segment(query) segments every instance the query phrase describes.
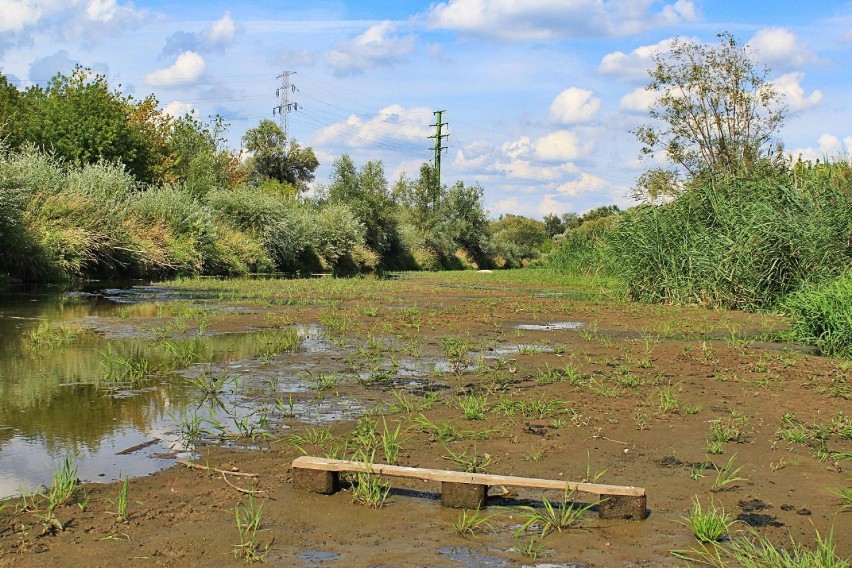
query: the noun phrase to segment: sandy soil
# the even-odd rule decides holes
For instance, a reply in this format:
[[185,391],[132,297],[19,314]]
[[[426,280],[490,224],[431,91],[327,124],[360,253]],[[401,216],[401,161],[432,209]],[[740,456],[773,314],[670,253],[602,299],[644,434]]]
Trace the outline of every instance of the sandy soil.
[[[431,389],[437,398],[431,407],[368,416],[380,433],[400,426],[404,443],[398,459],[402,465],[462,470],[453,454],[479,455],[489,473],[580,481],[602,472],[597,482],[646,487],[650,514],[645,521],[600,520],[592,511],[576,526],[544,536],[526,532],[517,542],[512,533],[524,520],[518,505],[537,505],[544,496],[556,501],[562,495],[517,490],[488,502],[494,530],[461,537],[452,527],[461,512],[441,507],[436,483],[394,480],[384,507],[375,510],[353,502],[350,488],[328,497],[294,490],[290,462],[302,452],[286,437],[316,433],[321,427],[283,419],[269,427],[274,438],[199,447],[196,463],[224,470],[256,474],[257,478],[228,476],[181,466],[129,482],[127,521],[118,521],[114,515],[118,484],[86,484],[54,514],[65,530],[45,530],[43,503],[11,500],[0,511],[0,566],[238,566],[235,508],[248,504],[248,496],[237,488],[256,491],[254,505],[262,508],[257,542],[266,562],[280,566],[503,566],[552,563],[570,566],[683,566],[669,551],[698,546],[684,520],[696,497],[705,507],[715,504],[741,520],[732,530],[745,530],[748,524],[780,546],[792,539],[810,547],[833,527],[838,554],[852,556],[852,511],[840,512],[842,502],[827,490],[849,487],[852,368],[846,363],[811,355],[784,345],[748,340],[750,334],[780,329],[785,323],[772,317],[685,307],[649,306],[602,299],[572,299],[572,289],[501,281],[496,274],[450,283],[437,276],[406,279],[386,287],[343,296],[341,305],[278,306],[218,319],[210,328],[229,331],[271,326],[270,310],[299,322],[322,324],[340,349],[327,354],[325,364],[368,373],[371,360],[446,359],[446,337],[468,344],[467,361],[415,383],[395,375],[393,364],[375,384],[347,380],[322,396],[353,398],[367,407],[398,402],[395,389],[420,406]],[[298,444],[311,456],[340,452],[358,422],[330,423],[331,439],[319,445],[303,440]],[[714,421],[738,430],[738,438],[723,444],[720,456],[707,453]],[[468,420],[460,407],[468,394],[487,397],[483,420]],[[732,459],[742,478],[717,491],[711,490],[719,468]],[[516,325],[581,321],[583,329],[516,330]],[[456,438],[444,438],[414,420],[421,416],[435,425],[452,424]],[[291,363],[303,354],[281,354],[264,365]],[[532,542],[539,558],[524,555],[520,549]]]

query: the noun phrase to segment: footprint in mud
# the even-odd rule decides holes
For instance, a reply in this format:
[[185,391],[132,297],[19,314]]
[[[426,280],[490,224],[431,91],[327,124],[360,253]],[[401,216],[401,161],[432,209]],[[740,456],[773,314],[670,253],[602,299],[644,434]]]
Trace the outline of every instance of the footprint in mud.
[[752,499],[747,501],[743,500],[739,501],[738,505],[744,512],[737,516],[737,520],[741,521],[749,526],[758,528],[767,526],[778,527],[784,526],[784,524],[778,521],[775,516],[763,513],[759,513],[756,511],[763,511],[772,507],[759,499]]
[[320,565],[332,562],[339,560],[342,556],[341,554],[335,552],[318,550],[305,550],[297,555],[304,561],[307,566]]
[[751,499],[753,500],[746,501],[742,500],[738,502],[738,506],[746,513],[760,511],[761,511],[772,507],[759,499]]

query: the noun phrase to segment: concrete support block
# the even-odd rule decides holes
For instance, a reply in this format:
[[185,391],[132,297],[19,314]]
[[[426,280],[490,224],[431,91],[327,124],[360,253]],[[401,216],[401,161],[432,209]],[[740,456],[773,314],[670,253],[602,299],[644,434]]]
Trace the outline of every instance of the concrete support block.
[[441,495],[441,504],[446,507],[472,509],[477,509],[485,506],[488,486],[475,484],[446,482],[442,482]]
[[337,472],[293,467],[293,484],[295,488],[312,492],[329,495],[339,491],[339,477]]
[[622,496],[610,495],[608,496],[602,496],[602,501],[599,505],[599,518],[604,519],[644,520],[647,516],[647,496]]

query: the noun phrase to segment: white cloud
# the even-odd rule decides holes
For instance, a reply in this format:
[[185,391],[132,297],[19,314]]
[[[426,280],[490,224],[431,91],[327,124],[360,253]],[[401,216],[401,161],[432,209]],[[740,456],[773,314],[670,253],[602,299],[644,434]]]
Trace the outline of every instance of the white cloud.
[[817,56],[805,46],[800,43],[796,35],[787,29],[780,28],[768,28],[760,30],[749,40],[747,46],[756,52],[758,60],[776,69],[791,69],[818,62]]
[[515,0],[449,0],[433,4],[425,15],[427,25],[433,28],[448,29],[467,34],[512,41],[535,41],[556,38],[596,37],[633,34],[655,27],[672,25],[684,21],[693,21],[698,18],[692,0],[682,0],[664,4],[660,11],[655,13],[651,11],[652,3],[647,1],[627,2],[620,0],[526,0],[522,2]]
[[835,159],[839,157],[848,157],[852,152],[852,136],[847,136],[842,141],[839,137],[832,134],[824,133],[818,139],[818,147],[809,147],[797,148],[789,152],[789,156],[794,160],[800,159],[813,162]]
[[145,83],[154,86],[171,86],[189,84],[196,82],[203,74],[206,66],[204,59],[197,53],[191,51],[187,51],[180,54],[177,58],[174,64],[169,67],[157,70],[145,76]]
[[821,91],[815,90],[806,96],[804,89],[801,85],[801,81],[804,77],[803,73],[792,72],[781,76],[772,81],[777,91],[783,98],[791,110],[795,111],[802,110],[816,105],[822,100],[823,96]]
[[86,13],[89,19],[96,21],[107,22],[115,18],[118,8],[115,0],[90,0],[86,8]]
[[67,38],[82,37],[89,41],[106,33],[113,33],[122,27],[140,20],[143,16],[143,12],[137,11],[131,2],[120,4],[115,0],[1,0],[0,5],[0,38],[5,35],[21,39],[28,38],[37,32],[57,32]]
[[550,214],[561,215],[572,210],[572,206],[568,203],[562,202],[555,198],[559,195],[551,194],[545,194],[539,203],[538,208],[538,212],[542,217]]
[[561,123],[566,124],[589,121],[595,117],[601,105],[601,100],[595,97],[592,91],[587,90],[575,87],[570,87],[559,94],[552,103],[550,109],[550,116],[551,120]]
[[192,104],[179,101],[172,101],[163,108],[164,113],[175,118],[179,118],[184,116],[187,114],[195,114],[196,110]]
[[644,87],[640,87],[622,96],[620,100],[620,108],[632,112],[647,113],[650,106],[655,103],[660,95],[658,91],[649,90]]
[[351,147],[381,146],[389,144],[398,145],[402,143],[415,142],[420,145],[424,145],[432,130],[428,125],[434,119],[431,108],[424,107],[406,108],[397,103],[381,109],[373,118],[365,119],[353,114],[345,120],[327,126],[316,132],[310,142],[315,145],[330,144],[344,144]]
[[222,18],[213,23],[208,33],[208,37],[211,43],[216,44],[228,44],[233,40],[236,30],[236,26],[234,21],[231,16],[230,12],[226,11]]
[[[648,71],[653,67],[652,56],[669,50],[675,38],[667,38],[655,44],[638,47],[629,53],[617,51],[604,56],[598,66],[598,72],[605,75],[614,76],[619,79],[630,81],[649,80]],[[684,41],[696,41],[696,40],[684,37]]]
[[540,159],[550,161],[570,161],[587,154],[594,148],[594,143],[591,139],[583,142],[578,135],[574,132],[563,130],[559,130],[538,139],[535,144],[535,154]]
[[414,36],[400,36],[396,34],[396,28],[394,22],[385,21],[371,27],[360,35],[349,41],[338,44],[335,48],[327,52],[324,59],[327,65],[332,68],[335,74],[343,76],[359,74],[368,68],[383,65],[389,65],[399,61],[405,56],[414,51]]
[[516,214],[522,207],[520,200],[516,197],[509,197],[498,201],[494,206],[495,213],[501,214],[510,213]]
[[574,196],[584,191],[599,191],[607,186],[606,180],[585,172],[581,172],[579,179],[561,184],[557,189],[561,194]]
[[38,22],[43,15],[43,10],[38,4],[24,0],[8,0],[3,3],[2,9],[0,9],[0,32],[19,32],[25,28]]

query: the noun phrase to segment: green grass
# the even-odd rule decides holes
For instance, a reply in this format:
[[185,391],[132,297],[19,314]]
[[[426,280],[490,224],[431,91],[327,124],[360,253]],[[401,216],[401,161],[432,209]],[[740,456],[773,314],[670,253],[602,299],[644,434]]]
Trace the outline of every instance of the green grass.
[[452,525],[456,533],[462,536],[472,536],[478,532],[495,532],[494,524],[490,521],[495,515],[486,515],[478,508],[474,511],[469,512],[466,510],[461,511],[457,519]]
[[806,285],[783,300],[782,307],[793,320],[788,337],[792,341],[815,345],[824,355],[848,358],[852,358],[852,271],[848,271],[836,278],[822,283]]
[[717,507],[711,502],[710,506],[706,508],[702,507],[701,503],[697,497],[693,499],[693,506],[688,516],[683,523],[691,529],[696,539],[702,543],[709,543],[718,542],[726,538],[732,525],[735,521],[733,516],[725,512],[723,508]]
[[269,547],[268,543],[263,545],[259,542],[258,535],[261,526],[263,505],[255,506],[253,494],[249,493],[248,503],[237,506],[234,511],[236,524],[240,542],[233,546],[233,553],[236,558],[248,564],[259,562],[265,562]]
[[553,504],[547,498],[543,498],[541,509],[530,506],[522,506],[518,508],[520,512],[519,517],[524,521],[514,533],[517,538],[532,527],[538,527],[541,531],[542,537],[555,530],[560,533],[575,526],[583,520],[587,511],[598,504],[597,502],[581,505],[574,502],[575,492],[566,488],[563,494],[562,500]]

